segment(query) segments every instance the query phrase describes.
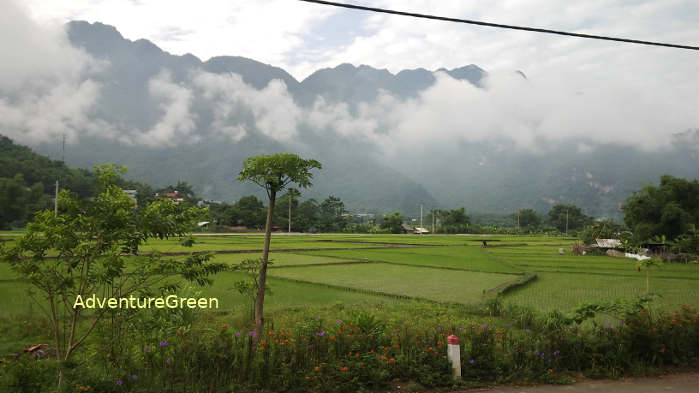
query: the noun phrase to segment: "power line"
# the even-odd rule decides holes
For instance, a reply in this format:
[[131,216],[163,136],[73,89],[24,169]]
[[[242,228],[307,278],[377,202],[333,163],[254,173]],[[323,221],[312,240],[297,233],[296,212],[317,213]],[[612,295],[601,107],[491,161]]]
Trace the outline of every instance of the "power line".
[[576,33],[554,30],[523,26],[519,26],[502,24],[463,19],[424,14],[400,11],[388,9],[370,7],[319,0],[299,0],[306,2],[332,6],[353,9],[382,13],[443,21],[462,23],[491,27],[526,31],[575,37],[629,43],[636,44],[667,47],[694,50],[699,50],[699,46],[693,46],[631,39],[615,37]]

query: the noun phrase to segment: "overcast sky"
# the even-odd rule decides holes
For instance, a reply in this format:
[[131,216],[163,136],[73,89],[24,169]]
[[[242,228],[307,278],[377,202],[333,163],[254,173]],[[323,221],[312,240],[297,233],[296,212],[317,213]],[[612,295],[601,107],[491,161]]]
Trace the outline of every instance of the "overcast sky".
[[[282,67],[301,80],[318,68],[335,66],[341,63],[365,64],[395,72],[408,68],[452,68],[474,63],[490,71],[520,69],[533,76],[563,73],[571,77],[598,72],[602,78],[632,78],[635,73],[669,82],[698,77],[699,53],[695,51],[659,48],[505,30],[342,9],[290,0],[205,0],[197,1],[145,0],[24,0],[32,16],[41,23],[62,23],[72,20],[98,21],[116,26],[127,39],[147,38],[173,54],[192,53],[203,60],[220,55],[239,55]],[[695,0],[592,0],[582,1],[536,0],[453,1],[441,0],[351,0],[356,4],[508,24],[525,25],[551,29],[699,45],[699,3]]]
[[[306,121],[321,130],[328,121],[337,132],[363,135],[368,140],[383,138],[380,145],[420,145],[436,139],[423,129],[439,129],[446,144],[454,140],[479,141],[496,134],[517,141],[519,145],[533,147],[539,140],[554,141],[569,138],[583,138],[602,143],[618,143],[650,148],[670,143],[672,134],[699,126],[699,51],[654,47],[507,30],[342,9],[292,0],[202,0],[197,2],[164,0],[0,0],[0,51],[13,57],[0,63],[0,129],[23,143],[34,143],[63,134],[74,141],[79,133],[93,133],[109,137],[142,136],[156,145],[178,133],[192,135],[198,132],[190,106],[194,99],[222,94],[216,86],[228,86],[237,93],[221,103],[245,102],[256,115],[257,129],[285,141],[294,136],[297,125]],[[193,74],[188,86],[173,84],[165,73],[148,82],[149,94],[163,101],[167,110],[150,130],[120,130],[89,114],[101,95],[101,86],[89,77],[105,65],[69,45],[60,28],[71,19],[112,24],[129,40],[145,38],[173,54],[191,53],[205,60],[217,55],[243,56],[284,68],[300,81],[318,68],[334,67],[342,63],[365,64],[395,72],[422,67],[432,70],[476,64],[490,73],[482,90],[440,75],[438,82],[411,101],[385,95],[355,117],[340,106],[315,105],[315,112],[297,108],[281,83],[257,91],[237,80],[219,80],[211,76]],[[355,4],[501,23],[699,46],[699,0],[590,0],[584,1],[536,0],[450,1],[442,0],[354,0]],[[220,108],[221,128],[236,142],[246,134],[227,108]],[[385,133],[372,126],[392,119]],[[529,78],[528,82],[514,76],[513,70],[522,70]]]

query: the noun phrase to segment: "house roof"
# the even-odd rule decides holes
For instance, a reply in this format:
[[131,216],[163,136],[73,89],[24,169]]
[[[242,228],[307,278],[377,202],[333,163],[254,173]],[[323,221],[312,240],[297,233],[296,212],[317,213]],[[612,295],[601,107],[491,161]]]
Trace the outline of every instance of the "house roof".
[[616,239],[596,239],[596,243],[598,247],[603,248],[618,248],[622,247],[622,244],[620,240]]

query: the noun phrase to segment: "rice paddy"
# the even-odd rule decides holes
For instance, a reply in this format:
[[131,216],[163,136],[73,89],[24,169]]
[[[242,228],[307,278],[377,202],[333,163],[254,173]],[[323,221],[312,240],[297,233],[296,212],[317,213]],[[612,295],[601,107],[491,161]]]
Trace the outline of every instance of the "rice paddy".
[[[636,270],[635,261],[604,256],[576,256],[569,252],[574,239],[558,237],[486,235],[298,235],[274,234],[272,240],[271,265],[269,269],[271,293],[266,299],[267,309],[274,310],[298,307],[342,304],[346,305],[387,302],[401,302],[408,298],[424,299],[432,302],[472,304],[483,300],[484,293],[503,286],[526,273],[536,274],[538,279],[504,295],[503,301],[528,306],[543,311],[556,309],[567,313],[582,302],[595,302],[634,297],[646,292],[646,274]],[[149,242],[140,252],[159,251],[177,253],[194,251],[215,253],[214,260],[234,266],[245,259],[259,257],[264,238],[260,233],[239,235],[196,235],[194,247],[186,248],[173,238]],[[674,309],[683,303],[699,305],[699,264],[667,264],[650,272],[650,290],[662,296],[656,307]],[[7,264],[0,263],[0,314],[35,312],[40,303],[25,295],[30,285],[17,277]],[[249,300],[235,290],[234,283],[246,277],[240,272],[223,272],[213,277],[214,285],[198,289],[202,296],[218,297],[222,310],[236,310],[249,307]],[[489,248],[480,248],[483,239],[488,241]]]

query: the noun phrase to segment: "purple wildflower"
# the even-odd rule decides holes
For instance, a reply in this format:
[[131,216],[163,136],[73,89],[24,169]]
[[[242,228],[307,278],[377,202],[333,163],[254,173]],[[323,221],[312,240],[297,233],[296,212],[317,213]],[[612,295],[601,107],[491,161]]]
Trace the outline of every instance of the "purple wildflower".
[[150,346],[146,346],[145,349],[146,352],[150,352],[151,349]]
[[323,331],[317,333],[317,336],[322,337],[324,334],[325,336],[326,331],[323,330]]
[[320,318],[320,316],[316,316],[316,318],[314,319],[319,320]]
[[538,349],[535,349],[534,352],[536,355],[539,355],[539,353]]
[[135,380],[139,379],[138,378],[138,376],[134,374],[133,376],[132,374],[132,379]]
[[560,354],[560,350],[557,350],[553,352],[554,357],[555,356],[558,356]]
[[475,362],[475,360],[474,359],[470,359],[469,362],[470,364],[474,364]]
[[172,362],[171,361],[170,359],[167,359],[166,362],[168,365]]
[[344,322],[340,319],[337,320],[338,324],[342,324]]
[[255,336],[256,332],[254,331],[250,331],[249,334],[251,337]]
[[168,344],[168,342],[166,341],[162,341],[161,343],[160,341],[160,345],[161,347],[169,345]]
[[441,327],[437,327],[437,331],[441,332]]
[[527,328],[526,330],[525,328],[525,332],[527,333],[531,333],[531,330]]
[[121,386],[123,383],[123,381],[121,380],[117,380],[116,383],[116,385]]
[[237,333],[236,336],[236,337],[240,337],[241,335],[241,333]]
[[487,324],[485,323],[483,324],[482,325],[483,328],[487,328]]
[[622,325],[624,321],[623,320],[619,320],[619,324]]

